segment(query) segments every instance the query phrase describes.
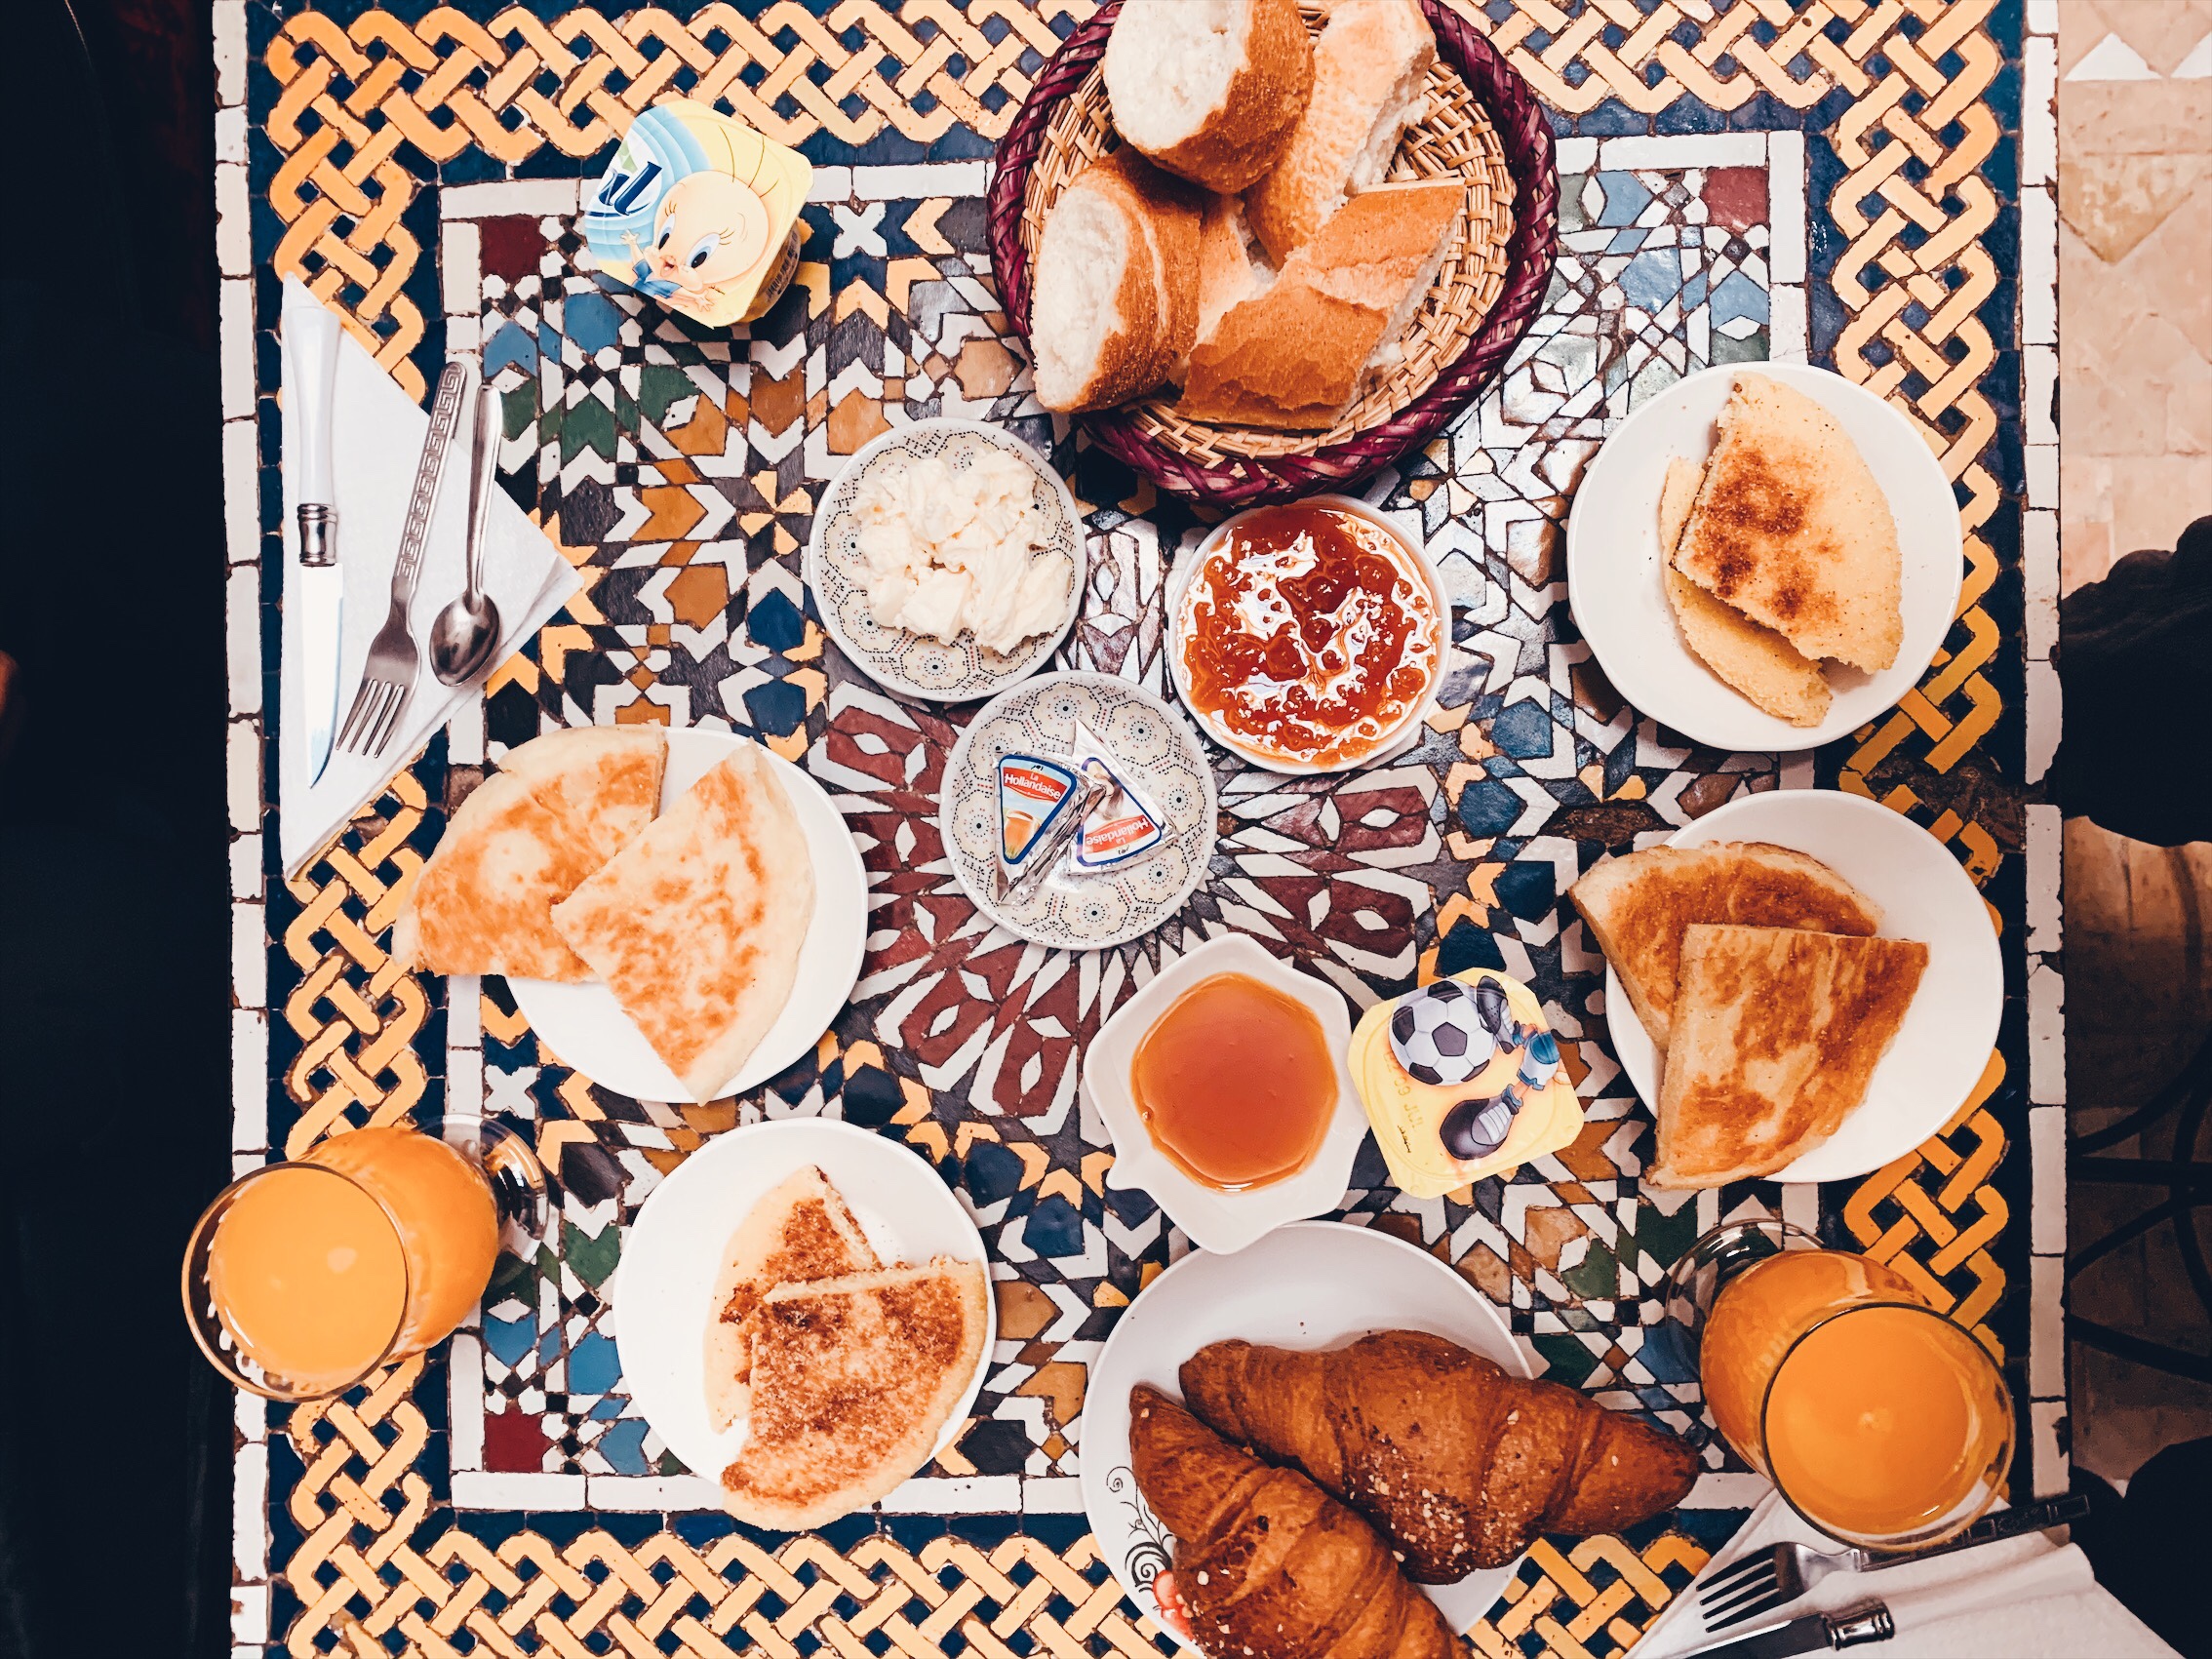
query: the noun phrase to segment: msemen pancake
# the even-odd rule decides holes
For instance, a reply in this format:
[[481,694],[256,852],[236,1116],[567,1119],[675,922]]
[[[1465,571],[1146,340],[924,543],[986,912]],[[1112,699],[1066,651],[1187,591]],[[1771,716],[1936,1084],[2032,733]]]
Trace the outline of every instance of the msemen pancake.
[[710,1420],[718,1431],[728,1429],[746,1411],[749,1401],[751,1319],[767,1295],[782,1284],[824,1280],[877,1269],[881,1265],[838,1190],[816,1166],[804,1166],[760,1200],[731,1236],[714,1287],[705,1352],[705,1383]]
[[1694,925],[1685,931],[1671,1045],[1657,1109],[1657,1157],[1642,1178],[1657,1188],[1706,1188],[1774,1172],[1827,1139],[1863,1100],[1876,1065],[1898,1033],[1926,966],[1929,952],[1922,943],[1781,928]]
[[987,1321],[985,1274],[981,1264],[941,1259],[923,1267],[902,1267],[823,1282],[784,1285],[770,1293],[753,1318],[751,1431],[738,1456],[722,1474],[725,1508],[747,1523],[787,1532],[816,1527],[884,1497],[922,1468],[982,1360]]
[[1832,692],[1818,665],[1805,657],[1778,633],[1754,622],[1681,574],[1670,563],[1696,495],[1700,474],[1696,465],[1683,457],[1672,459],[1663,486],[1659,510],[1662,575],[1670,607],[1691,652],[1720,679],[1765,712],[1797,726],[1817,726],[1828,712]]
[[1824,863],[1794,849],[1758,843],[1718,843],[1692,848],[1659,847],[1602,861],[1573,885],[1568,893],[1587,921],[1655,1046],[1669,1049],[1683,932],[1694,924],[1731,924],[1872,936],[1881,926],[1880,910]]
[[794,810],[765,749],[745,742],[553,911],[554,924],[563,938],[605,983],[694,1100],[704,1101],[738,1071],[788,1001],[814,902],[812,860]]
[[1719,439],[1674,560],[1675,569],[1756,622],[1777,630],[1806,658],[1830,657],[1872,671],[1892,666],[1902,640],[1900,550],[1887,499],[1852,441],[1821,405],[1787,385],[1747,372],[1718,417]]
[[592,727],[547,733],[509,752],[496,774],[480,785],[458,808],[404,901],[394,927],[393,953],[401,962],[427,971],[447,974],[496,973],[563,981],[586,980],[591,971],[554,930],[549,911],[650,823],[658,805],[666,744],[658,727]]

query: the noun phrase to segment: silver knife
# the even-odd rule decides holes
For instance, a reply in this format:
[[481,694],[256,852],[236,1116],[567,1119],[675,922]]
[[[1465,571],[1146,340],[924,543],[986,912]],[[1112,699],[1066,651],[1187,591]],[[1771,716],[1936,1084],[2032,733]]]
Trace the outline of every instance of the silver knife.
[[1789,1659],[1796,1655],[1833,1650],[1890,1639],[1896,1635],[1895,1624],[1885,1603],[1875,1601],[1831,1615],[1814,1614],[1800,1617],[1743,1638],[1693,1650],[1681,1659]]
[[343,576],[338,562],[338,527],[335,499],[333,429],[340,324],[296,278],[287,280],[282,310],[284,344],[292,362],[286,384],[292,393],[300,452],[296,457],[295,494],[299,553],[295,588],[299,614],[298,687],[309,784],[318,780],[330,761],[336,729],[342,643]]

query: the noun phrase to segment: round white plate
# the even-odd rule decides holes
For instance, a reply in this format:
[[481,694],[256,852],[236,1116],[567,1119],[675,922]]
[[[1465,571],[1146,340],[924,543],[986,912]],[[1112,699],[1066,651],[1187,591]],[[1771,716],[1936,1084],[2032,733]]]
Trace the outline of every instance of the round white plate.
[[[1701,743],[1731,751],[1797,751],[1842,737],[1891,708],[1927,669],[1953,622],[1963,577],[1957,502],[1935,455],[1905,416],[1875,395],[1828,371],[1799,364],[1747,363],[1718,366],[1688,375],[1635,412],[1606,441],[1577,489],[1566,536],[1569,598],[1577,625],[1610,682],[1638,710]],[[1889,502],[1901,552],[1903,640],[1892,667],[1875,674],[1831,663],[1824,668],[1833,692],[1828,718],[1816,728],[1796,727],[1761,710],[1713,673],[1686,646],[1664,594],[1657,521],[1658,501],[1670,458],[1679,455],[1701,461],[1714,448],[1714,425],[1739,373],[1756,373],[1785,383],[1823,405],[1856,445]]]
[[[1882,912],[1881,937],[1920,940],[1929,946],[1929,963],[1895,1042],[1875,1071],[1865,1099],[1833,1137],[1767,1178],[1785,1182],[1829,1182],[1872,1172],[1921,1144],[1942,1127],[1978,1083],[1996,1040],[2004,996],[2002,962],[1987,905],[1963,869],[1942,844],[1900,812],[1853,794],[1810,789],[1768,791],[1733,800],[1675,833],[1669,845],[1690,847],[1724,841],[1763,842],[1802,851],[1824,862],[1870,898]],[[1608,964],[1604,1004],[1615,1053],[1643,1100],[1655,1105],[1662,1072],[1660,1054]]]
[[[717,1274],[730,1237],[761,1198],[803,1165],[817,1165],[842,1195],[882,1261],[919,1265],[938,1256],[986,1263],[984,1243],[961,1202],[926,1162],[896,1140],[836,1120],[806,1118],[771,1121],[724,1132],[693,1153],[653,1190],[631,1225],[611,1291],[624,1386],[660,1441],[692,1472],[713,1480],[734,1457],[747,1436],[745,1421],[718,1433],[709,1420],[704,1382],[704,1350]],[[986,1341],[975,1373],[936,1442],[940,1452],[962,1430],[979,1393],[995,1343],[995,1297],[987,1296]]]
[[[867,885],[860,857],[841,813],[818,783],[799,767],[769,750],[768,754],[798,816],[813,860],[815,901],[792,991],[780,1014],[733,1077],[714,1092],[716,1098],[743,1092],[779,1074],[810,1052],[842,1008],[859,974],[867,929]],[[595,980],[574,984],[518,977],[508,980],[519,1009],[552,1054],[599,1085],[636,1099],[683,1102],[691,1097],[605,984]],[[667,733],[667,756],[659,810],[666,811],[698,779],[750,738],[706,731],[673,730]]]
[[[929,702],[966,702],[997,694],[1044,666],[1066,635],[1080,611],[1087,555],[1085,525],[1067,486],[1050,462],[1015,435],[994,425],[935,416],[898,427],[865,444],[827,488],[814,518],[804,561],[804,579],[813,590],[821,622],[846,655],[870,678],[888,690]],[[1063,615],[1049,631],[1023,643],[1010,655],[985,650],[966,631],[950,644],[876,622],[859,578],[864,568],[850,508],[862,482],[876,472],[902,468],[918,458],[940,455],[955,469],[984,444],[1008,452],[1029,465],[1037,479],[1035,501],[1047,528],[1049,551],[1067,566],[1068,597]]]
[[[1143,1611],[1164,1624],[1150,1584],[1170,1561],[1174,1546],[1138,1492],[1130,1464],[1128,1395],[1134,1384],[1147,1383],[1179,1400],[1178,1367],[1202,1346],[1227,1338],[1299,1349],[1335,1349],[1377,1330],[1414,1329],[1444,1337],[1525,1378],[1537,1374],[1499,1312],[1472,1284],[1436,1257],[1386,1233],[1334,1222],[1307,1221],[1284,1226],[1233,1256],[1194,1251],[1160,1276],[1122,1316],[1093,1366],[1083,1421],[1082,1489],[1087,1520],[1121,1587]],[[1455,1631],[1464,1631],[1488,1610],[1513,1576],[1516,1563],[1469,1574],[1451,1585],[1423,1586]]]
[[[1205,876],[1216,837],[1217,792],[1205,751],[1187,722],[1165,702],[1126,681],[1093,673],[1057,672],[1016,686],[980,710],[959,738],[943,772],[939,823],[956,879],[983,915],[1020,936],[1056,949],[1086,950],[1113,946],[1143,935],[1175,914]],[[1115,869],[1083,876],[1051,875],[1008,905],[990,897],[1001,834],[995,791],[996,763],[1007,753],[1065,754],[1078,719],[1099,737],[1128,783],[1146,795],[1165,822],[1166,837],[1149,855]]]

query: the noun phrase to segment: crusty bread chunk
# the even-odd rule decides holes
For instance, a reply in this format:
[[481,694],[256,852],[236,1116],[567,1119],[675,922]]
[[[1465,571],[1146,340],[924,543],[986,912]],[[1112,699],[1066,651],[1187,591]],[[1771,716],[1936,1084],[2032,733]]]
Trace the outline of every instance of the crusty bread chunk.
[[1336,215],[1320,236],[1297,251],[1264,289],[1225,310],[1190,355],[1178,411],[1188,418],[1291,429],[1325,429],[1333,425],[1374,369],[1394,359],[1399,338],[1426,296],[1448,246],[1448,233],[1464,203],[1464,186],[1455,179],[1388,186],[1358,196]]
[[1662,575],[1670,607],[1689,650],[1721,680],[1765,712],[1798,727],[1815,727],[1827,716],[1832,691],[1818,664],[1801,655],[1783,636],[1753,621],[1704,590],[1672,567],[1672,556],[1688,518],[1700,479],[1700,467],[1684,457],[1672,459],[1663,485],[1659,511]]
[[1819,403],[1784,383],[1745,372],[1718,419],[1719,438],[1673,563],[1682,574],[1757,622],[1780,632],[1806,658],[1830,657],[1876,672],[1893,665],[1902,641],[1901,558],[1895,524],[1885,496],[1850,437]]
[[1072,181],[1051,208],[1040,240],[1030,316],[1038,400],[1047,409],[1070,412],[1105,408],[1154,389],[1174,375],[1197,335],[1199,238],[1204,199],[1191,186],[1152,167],[1130,149],[1101,157]]
[[1924,943],[1790,929],[1698,925],[1686,929],[1673,1033],[1657,1108],[1657,1158],[1642,1176],[1653,1187],[1703,1189],[1775,1172],[1830,1138],[1864,1099],[1876,1068],[1901,1028],[1929,958]]
[[1228,310],[1264,291],[1277,275],[1251,234],[1241,201],[1236,196],[1209,196],[1204,211],[1199,249],[1197,338],[1208,338]]
[[1314,237],[1346,201],[1385,178],[1406,127],[1422,104],[1427,74],[1435,59],[1435,39],[1417,0],[1345,0],[1334,9],[1317,46],[1313,96],[1275,167],[1246,192],[1245,204],[1258,238],[1278,264]]
[[1108,41],[1102,70],[1116,127],[1126,141],[1166,170],[1214,191],[1237,192],[1253,183],[1275,164],[1307,105],[1314,82],[1314,48],[1295,0],[1126,0]]

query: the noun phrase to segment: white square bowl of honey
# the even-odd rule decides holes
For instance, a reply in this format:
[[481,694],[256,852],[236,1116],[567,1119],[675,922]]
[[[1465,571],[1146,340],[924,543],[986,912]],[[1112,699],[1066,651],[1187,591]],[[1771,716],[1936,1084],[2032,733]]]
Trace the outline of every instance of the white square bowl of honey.
[[1114,1138],[1116,1156],[1108,1185],[1147,1191],[1198,1247],[1232,1254],[1285,1223],[1330,1212],[1340,1204],[1367,1123],[1346,1066],[1351,1023],[1345,998],[1330,985],[1281,961],[1248,935],[1232,934],[1210,940],[1168,966],[1117,1010],[1087,1047],[1082,1085]]

